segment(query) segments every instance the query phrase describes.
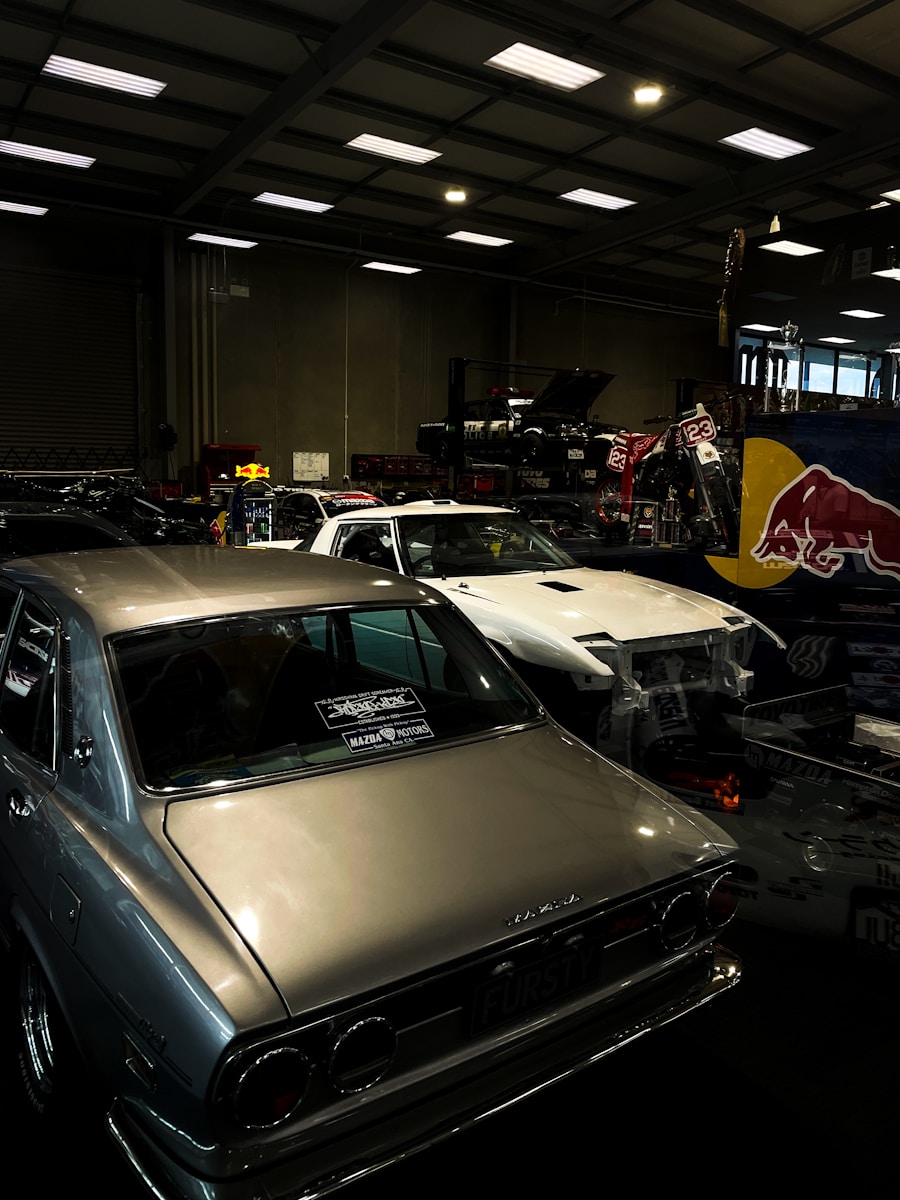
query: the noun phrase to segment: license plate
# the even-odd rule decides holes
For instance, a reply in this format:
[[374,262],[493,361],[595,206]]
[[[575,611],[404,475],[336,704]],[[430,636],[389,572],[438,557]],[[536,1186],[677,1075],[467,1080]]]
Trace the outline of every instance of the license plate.
[[873,953],[884,954],[894,954],[900,951],[900,898],[893,896],[882,898],[873,897],[869,903],[856,907],[854,915],[855,927],[854,932],[856,940]]
[[583,460],[585,456],[584,454],[584,450],[580,448],[568,448],[568,458],[571,460]]
[[474,993],[470,1021],[471,1034],[477,1034],[522,1016],[544,1005],[553,1003],[587,986],[598,978],[601,970],[602,942],[598,939],[579,942],[535,963],[504,973],[480,985]]

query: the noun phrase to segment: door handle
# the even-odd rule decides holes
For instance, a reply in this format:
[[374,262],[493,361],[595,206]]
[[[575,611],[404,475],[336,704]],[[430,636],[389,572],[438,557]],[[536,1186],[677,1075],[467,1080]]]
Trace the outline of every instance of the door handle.
[[13,821],[19,821],[30,816],[34,810],[30,800],[19,789],[15,788],[7,793],[8,807],[10,815]]

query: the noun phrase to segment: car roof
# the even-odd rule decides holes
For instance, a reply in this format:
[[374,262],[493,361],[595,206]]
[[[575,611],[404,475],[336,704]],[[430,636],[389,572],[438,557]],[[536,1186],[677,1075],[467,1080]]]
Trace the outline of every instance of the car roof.
[[380,507],[376,517],[368,517],[358,510],[336,515],[331,520],[337,522],[348,520],[357,521],[371,519],[383,520],[390,517],[409,515],[420,516],[433,514],[438,515],[443,511],[450,511],[455,515],[466,515],[470,514],[481,515],[495,513],[510,516],[509,508],[497,505],[473,504],[464,504],[451,500],[424,500],[389,506]]
[[272,549],[263,553],[250,548],[203,545],[131,546],[13,560],[0,566],[0,581],[7,578],[43,596],[64,618],[76,614],[89,618],[99,636],[170,621],[305,606],[377,603],[444,602],[444,597],[419,581],[337,558]]

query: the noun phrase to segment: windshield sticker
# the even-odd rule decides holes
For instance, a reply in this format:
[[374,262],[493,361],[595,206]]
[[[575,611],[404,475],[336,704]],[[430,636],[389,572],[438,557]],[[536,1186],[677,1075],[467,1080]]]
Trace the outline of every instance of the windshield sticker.
[[345,742],[351,753],[393,748],[435,737],[426,721],[412,718],[391,723],[372,725],[342,735]]
[[348,726],[357,726],[366,722],[379,722],[412,714],[424,713],[424,708],[411,688],[390,688],[344,696],[316,702],[316,707],[328,729],[338,729]]

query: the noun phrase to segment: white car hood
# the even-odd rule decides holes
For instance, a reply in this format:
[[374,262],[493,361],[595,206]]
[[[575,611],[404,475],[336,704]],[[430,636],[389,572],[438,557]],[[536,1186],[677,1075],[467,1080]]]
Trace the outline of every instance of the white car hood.
[[723,634],[741,623],[754,624],[751,618],[719,600],[638,575],[626,575],[624,571],[601,571],[582,566],[570,570],[550,571],[529,571],[514,575],[464,576],[460,578],[428,578],[428,582],[456,602],[482,630],[494,611],[498,628],[506,629],[518,619],[545,624],[567,639],[603,633],[622,643],[687,634]]
[[735,845],[716,825],[579,744],[552,723],[484,741],[302,778],[223,796],[188,798],[168,804],[165,834],[272,977],[292,1014],[314,1008],[432,968],[510,937],[509,919],[530,908],[575,894],[578,912],[721,860]]

